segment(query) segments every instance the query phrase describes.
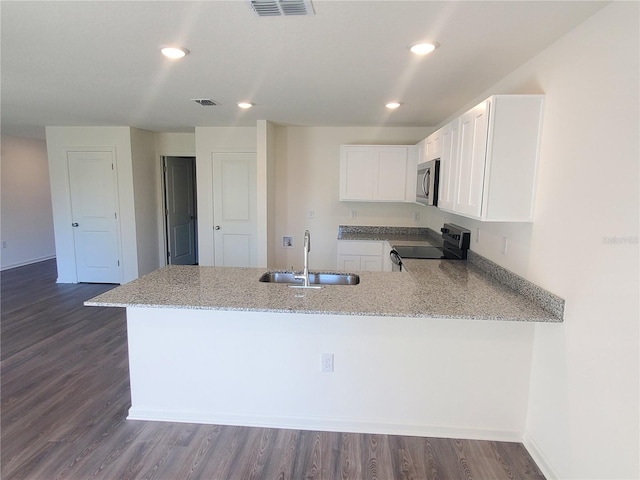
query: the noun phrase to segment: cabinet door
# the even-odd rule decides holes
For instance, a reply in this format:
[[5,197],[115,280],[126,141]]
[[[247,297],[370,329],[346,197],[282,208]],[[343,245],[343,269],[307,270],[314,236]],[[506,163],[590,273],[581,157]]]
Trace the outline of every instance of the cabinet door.
[[393,201],[413,201],[415,195],[408,193],[408,189],[414,185],[413,172],[408,179],[408,169],[409,161],[415,162],[415,154],[412,146],[362,146],[342,145],[341,149],[340,178],[340,201],[380,201],[384,202]]
[[382,271],[382,256],[361,256],[361,262],[360,271]]
[[382,271],[389,272],[391,272],[393,267],[390,256],[390,252],[392,248],[389,242],[384,242],[383,244],[382,263]]
[[490,101],[483,102],[460,117],[460,145],[459,166],[456,185],[455,206],[455,211],[465,215],[479,218],[481,214],[488,129],[488,119],[490,111]]
[[416,151],[416,161],[418,164],[427,161],[426,156],[426,145],[427,139],[425,138],[415,145]]
[[375,161],[372,147],[362,146],[341,146],[340,200],[354,200],[369,201],[373,200],[374,178],[377,174],[374,167]]
[[442,151],[440,163],[440,171],[439,190],[438,207],[444,210],[453,211],[455,207],[455,197],[459,158],[459,145],[460,119],[457,119],[442,129]]
[[342,255],[338,255],[338,267],[337,265],[338,270],[345,270],[350,272],[361,271],[361,259],[360,255],[346,255],[340,254]]
[[406,195],[408,147],[381,147],[375,149],[375,153],[377,161],[377,180],[373,195],[375,200],[386,201],[404,201]]
[[428,161],[440,158],[442,150],[442,130],[438,130],[426,138],[425,153],[425,161]]

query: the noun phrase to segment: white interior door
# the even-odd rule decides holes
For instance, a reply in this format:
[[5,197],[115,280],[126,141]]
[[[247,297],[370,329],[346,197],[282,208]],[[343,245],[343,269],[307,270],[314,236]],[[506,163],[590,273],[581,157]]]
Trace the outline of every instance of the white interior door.
[[77,278],[78,282],[101,283],[121,283],[121,270],[119,258],[118,237],[119,225],[116,194],[117,190],[116,176],[113,153],[109,151],[97,151],[93,152],[67,152],[69,177]]
[[196,224],[195,201],[195,157],[165,157],[165,185],[167,230],[168,263],[175,265],[193,265],[197,263],[196,252]]
[[245,267],[257,265],[257,186],[256,153],[222,153],[214,152],[212,156],[213,168],[213,209],[214,241],[214,266],[228,266]]

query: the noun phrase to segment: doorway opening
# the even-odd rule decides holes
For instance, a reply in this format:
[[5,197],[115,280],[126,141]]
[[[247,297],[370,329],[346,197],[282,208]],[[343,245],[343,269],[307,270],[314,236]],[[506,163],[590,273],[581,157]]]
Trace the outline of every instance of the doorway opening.
[[195,157],[162,156],[163,169],[165,241],[166,265],[198,265],[197,229],[198,227],[196,197],[196,166]]

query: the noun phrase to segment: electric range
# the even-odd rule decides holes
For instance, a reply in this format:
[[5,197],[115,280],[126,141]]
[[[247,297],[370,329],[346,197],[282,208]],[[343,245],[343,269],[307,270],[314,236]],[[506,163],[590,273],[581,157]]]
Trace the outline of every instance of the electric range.
[[467,251],[470,245],[470,230],[464,228],[454,224],[445,223],[441,230],[442,246],[394,246],[390,253],[393,266],[395,271],[401,270],[402,263],[402,259],[430,259],[463,260],[467,258]]

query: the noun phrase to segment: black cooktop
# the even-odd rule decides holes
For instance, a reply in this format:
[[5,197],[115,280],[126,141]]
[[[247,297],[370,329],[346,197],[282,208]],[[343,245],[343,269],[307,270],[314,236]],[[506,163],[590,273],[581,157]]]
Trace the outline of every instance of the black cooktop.
[[400,257],[404,259],[436,259],[445,258],[442,247],[426,246],[394,246],[394,248]]
[[467,253],[470,243],[470,231],[457,225],[445,223],[441,229],[442,235],[442,247],[434,246],[394,246],[394,250],[401,259],[457,259],[462,260],[467,258]]

